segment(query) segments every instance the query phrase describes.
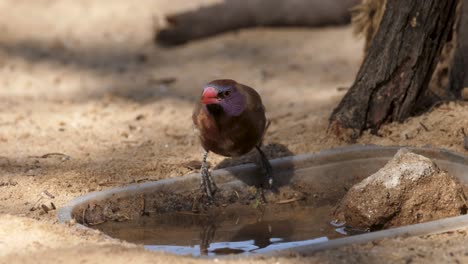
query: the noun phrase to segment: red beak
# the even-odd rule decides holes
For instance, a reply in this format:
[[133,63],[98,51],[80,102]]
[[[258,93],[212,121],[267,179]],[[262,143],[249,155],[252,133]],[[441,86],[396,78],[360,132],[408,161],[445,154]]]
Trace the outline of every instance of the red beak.
[[201,103],[204,104],[216,104],[219,102],[218,93],[216,89],[212,87],[206,87],[203,92],[202,94]]

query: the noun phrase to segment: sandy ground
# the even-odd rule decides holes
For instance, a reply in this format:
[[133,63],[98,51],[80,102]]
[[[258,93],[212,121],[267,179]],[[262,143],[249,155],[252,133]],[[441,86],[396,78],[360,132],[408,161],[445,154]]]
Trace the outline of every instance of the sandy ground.
[[[269,143],[282,144],[294,154],[318,151],[346,144],[327,137],[326,130],[328,116],[345,92],[341,87],[349,87],[358,69],[362,54],[362,42],[353,38],[349,27],[315,29],[256,29],[227,34],[176,48],[164,49],[153,45],[154,31],[161,27],[163,14],[193,7],[211,1],[140,0],[138,5],[122,0],[93,1],[89,0],[66,1],[40,0],[33,1],[3,0],[0,4],[0,70],[0,263],[129,263],[159,263],[171,261],[175,263],[198,263],[206,261],[146,251],[140,246],[106,238],[100,233],[57,223],[56,209],[47,213],[39,208],[42,204],[61,207],[73,198],[89,192],[139,182],[179,176],[191,172],[182,165],[189,160],[201,160],[201,150],[193,132],[190,118],[193,105],[204,83],[214,78],[232,78],[256,88],[262,96],[272,123],[265,140]],[[349,262],[372,263],[383,260],[403,262],[468,262],[468,229],[424,237],[400,238],[321,252],[311,257],[257,258],[244,261],[251,263],[344,263]],[[464,154],[462,129],[468,132],[468,103],[461,102],[444,104],[421,116],[413,118],[402,124],[385,125],[378,136],[366,134],[357,142],[363,144],[430,146],[445,148]],[[225,158],[213,155],[209,159],[214,166]],[[271,158],[286,154],[269,152]],[[246,158],[225,164],[250,161]]]

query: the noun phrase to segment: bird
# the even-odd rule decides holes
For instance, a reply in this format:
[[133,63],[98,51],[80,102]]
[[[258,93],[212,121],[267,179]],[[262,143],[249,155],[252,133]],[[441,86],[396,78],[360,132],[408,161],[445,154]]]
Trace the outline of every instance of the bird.
[[217,187],[208,170],[207,163],[208,152],[212,152],[219,155],[227,157],[238,157],[248,153],[254,149],[258,152],[261,164],[267,176],[270,188],[273,184],[272,171],[272,166],[264,153],[260,148],[262,144],[265,133],[269,125],[265,113],[265,109],[260,96],[253,88],[230,79],[218,79],[205,84],[199,101],[197,102],[192,115],[192,119],[194,126],[198,133],[203,151],[203,157],[201,167],[201,186],[202,190],[208,197],[212,199]]

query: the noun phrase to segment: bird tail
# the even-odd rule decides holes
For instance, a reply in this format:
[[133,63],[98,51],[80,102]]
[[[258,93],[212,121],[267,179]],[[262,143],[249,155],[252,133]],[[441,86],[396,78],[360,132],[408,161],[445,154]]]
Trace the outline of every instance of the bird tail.
[[262,136],[257,145],[259,147],[263,145],[263,140],[266,133],[271,123],[271,121],[267,119],[265,124],[265,128]]

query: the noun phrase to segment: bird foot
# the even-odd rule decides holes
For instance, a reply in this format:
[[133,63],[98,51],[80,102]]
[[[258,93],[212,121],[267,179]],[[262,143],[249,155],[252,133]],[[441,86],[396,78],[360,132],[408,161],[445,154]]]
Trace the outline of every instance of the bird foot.
[[260,203],[258,204],[263,205],[267,203],[267,201],[265,197],[264,190],[264,188],[262,187],[258,187],[257,186],[255,195],[257,203]]

